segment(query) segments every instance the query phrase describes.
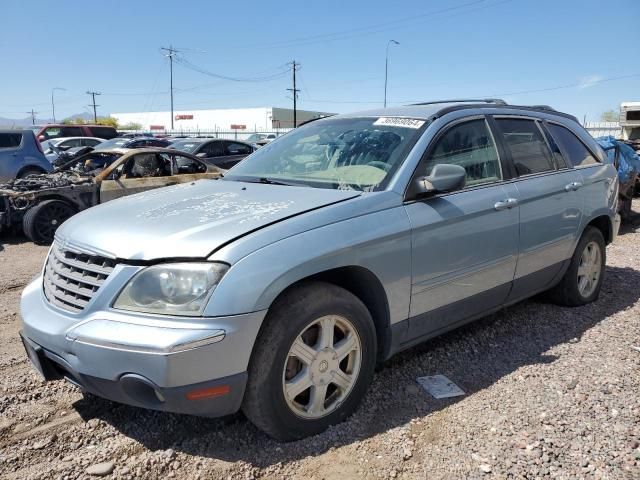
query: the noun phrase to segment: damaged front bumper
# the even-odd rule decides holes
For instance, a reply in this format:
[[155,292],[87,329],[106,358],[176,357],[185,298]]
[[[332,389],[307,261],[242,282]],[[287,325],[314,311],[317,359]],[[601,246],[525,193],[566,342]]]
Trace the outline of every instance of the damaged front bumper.
[[254,340],[266,312],[257,312],[241,315],[195,319],[167,316],[148,316],[108,309],[88,308],[83,312],[74,315],[49,304],[42,292],[42,278],[38,277],[24,291],[21,303],[23,324],[22,339],[33,364],[48,381],[64,378],[88,392],[118,402],[152,409],[205,416],[219,416],[233,413],[239,409],[243,397],[248,363]]

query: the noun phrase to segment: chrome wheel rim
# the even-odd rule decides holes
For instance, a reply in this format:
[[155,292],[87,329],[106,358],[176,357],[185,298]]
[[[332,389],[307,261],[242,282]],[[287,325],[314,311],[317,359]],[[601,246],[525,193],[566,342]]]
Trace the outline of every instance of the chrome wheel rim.
[[584,298],[588,297],[593,294],[598,284],[602,269],[601,262],[601,253],[599,245],[593,241],[588,243],[582,253],[577,273],[578,289],[580,295]]
[[319,318],[307,326],[296,338],[289,350],[283,371],[282,380],[283,393],[289,408],[297,416],[308,419],[317,419],[325,416],[336,410],[344,401],[352,390],[357,380],[361,365],[362,351],[361,341],[357,332],[352,323],[343,316],[330,315]]

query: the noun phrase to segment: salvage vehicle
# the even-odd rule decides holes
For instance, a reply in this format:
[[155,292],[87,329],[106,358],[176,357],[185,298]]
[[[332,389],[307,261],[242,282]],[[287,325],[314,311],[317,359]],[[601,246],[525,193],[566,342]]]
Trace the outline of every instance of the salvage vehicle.
[[633,198],[636,194],[640,180],[640,155],[634,151],[634,149],[624,141],[618,140],[610,136],[596,138],[596,140],[607,154],[607,162],[613,164],[618,172],[619,186],[619,193],[618,210],[623,220],[627,219],[631,212]]
[[0,130],[0,181],[15,178],[23,178],[33,174],[45,173],[52,170],[51,164],[46,158],[42,147],[30,130]]
[[77,149],[83,147],[94,147],[106,140],[93,137],[70,137],[68,138],[58,138],[41,142],[41,145],[47,159],[54,165],[62,153],[74,148]]
[[197,158],[188,154],[166,149],[153,148],[132,150],[121,149],[94,151],[76,157],[50,174],[29,176],[0,186],[0,230],[15,226],[22,226],[25,235],[31,240],[39,244],[49,244],[53,241],[56,230],[63,222],[78,212],[98,204],[124,196],[168,185],[173,185],[205,178],[218,178],[221,170],[207,165]]
[[167,140],[146,136],[139,136],[135,137],[117,137],[101,143],[95,147],[95,150],[108,150],[116,148],[122,148],[131,149],[136,148],[159,147],[163,148],[169,146],[171,142]]
[[252,146],[243,142],[232,140],[201,138],[192,138],[173,141],[169,147],[195,155],[209,163],[223,169],[230,169],[256,149]]
[[213,417],[242,410],[255,425],[278,440],[292,440],[315,434],[346,418],[357,408],[371,382],[376,364],[411,346],[545,290],[551,299],[566,306],[581,306],[598,298],[604,275],[606,245],[616,238],[618,185],[615,167],[605,163],[605,153],[574,117],[545,107],[510,106],[498,100],[431,103],[338,115],[308,123],[262,147],[215,182],[191,182],[100,205],[71,218],[59,229],[41,275],[25,288],[21,302],[23,343],[35,367],[47,380],[65,378],[83,390],[114,401],[146,408]]

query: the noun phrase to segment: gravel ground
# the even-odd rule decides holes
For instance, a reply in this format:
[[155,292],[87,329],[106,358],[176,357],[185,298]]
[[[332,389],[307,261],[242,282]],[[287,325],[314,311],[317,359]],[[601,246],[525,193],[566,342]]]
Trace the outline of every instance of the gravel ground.
[[[640,478],[640,351],[632,347],[640,347],[640,216],[636,215],[608,251],[608,266],[601,296],[596,303],[576,309],[560,308],[532,299],[394,357],[379,371],[361,408],[347,421],[318,436],[290,444],[277,444],[258,431],[242,415],[212,420],[147,411],[81,395],[77,389],[63,382],[43,383],[29,365],[18,338],[20,291],[41,267],[47,250],[13,237],[0,238],[0,478],[46,478],[76,479],[107,475],[111,478],[297,478],[306,480],[364,478],[584,478],[623,479]],[[415,377],[444,373],[466,392],[466,396],[436,401],[416,386]]]

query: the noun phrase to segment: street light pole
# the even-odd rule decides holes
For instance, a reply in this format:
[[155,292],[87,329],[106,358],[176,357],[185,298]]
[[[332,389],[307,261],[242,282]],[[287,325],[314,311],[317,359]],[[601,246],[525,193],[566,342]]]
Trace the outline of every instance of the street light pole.
[[51,99],[52,111],[53,123],[56,123],[55,112],[54,95],[54,91],[58,90],[62,91],[66,91],[66,89],[61,87],[53,87],[51,93]]
[[386,48],[385,63],[385,76],[384,97],[384,106],[386,109],[387,103],[387,92],[388,72],[388,57],[389,47],[392,43],[393,44],[399,45],[400,43],[394,40],[389,40]]

